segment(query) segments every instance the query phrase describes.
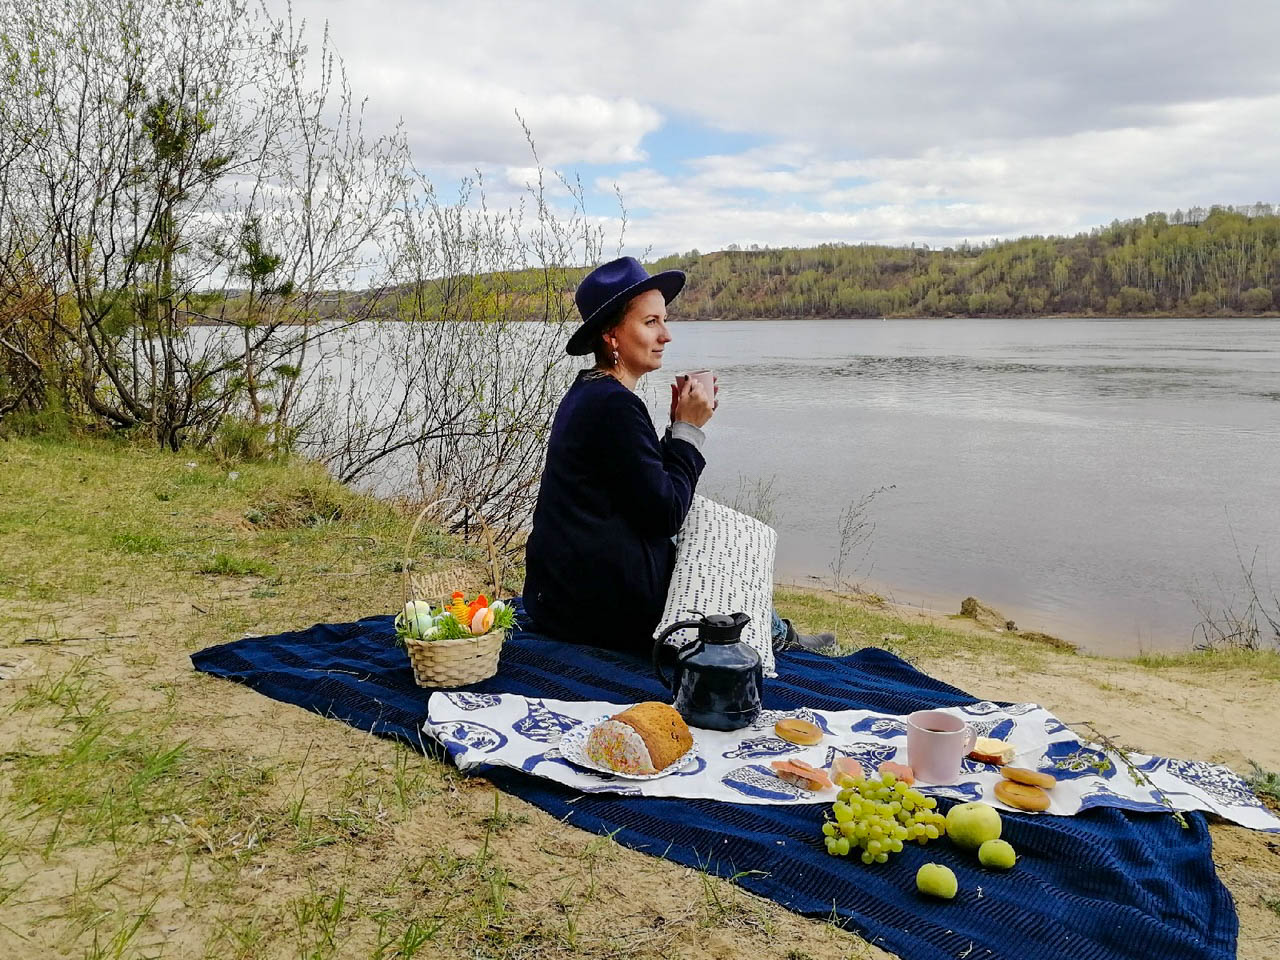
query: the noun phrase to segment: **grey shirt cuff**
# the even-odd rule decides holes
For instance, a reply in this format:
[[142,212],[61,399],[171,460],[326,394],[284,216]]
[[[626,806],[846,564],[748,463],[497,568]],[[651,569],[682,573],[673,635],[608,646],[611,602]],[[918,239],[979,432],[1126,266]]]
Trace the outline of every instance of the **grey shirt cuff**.
[[706,439],[704,431],[700,428],[690,423],[683,421],[676,421],[671,426],[671,436],[675,439],[683,440],[691,444],[700,452]]

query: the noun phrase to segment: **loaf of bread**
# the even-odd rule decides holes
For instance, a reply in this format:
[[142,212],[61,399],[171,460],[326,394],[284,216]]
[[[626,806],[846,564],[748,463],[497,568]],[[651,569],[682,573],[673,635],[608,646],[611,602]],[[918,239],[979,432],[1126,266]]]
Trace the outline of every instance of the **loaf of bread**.
[[670,766],[686,754],[693,744],[692,735],[680,714],[670,705],[659,702],[644,702],[631,707],[596,725],[588,735],[585,748],[587,757],[597,764],[619,772],[635,775],[655,774]]

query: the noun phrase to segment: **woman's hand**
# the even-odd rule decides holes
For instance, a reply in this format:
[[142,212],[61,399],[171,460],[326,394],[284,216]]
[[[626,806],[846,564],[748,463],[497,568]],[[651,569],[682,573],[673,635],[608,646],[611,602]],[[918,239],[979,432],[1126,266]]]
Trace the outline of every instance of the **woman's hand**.
[[[680,385],[672,384],[672,421],[684,421],[701,428],[710,420],[714,412],[716,401],[714,396],[709,396],[701,383],[689,376]],[[714,390],[718,392],[718,384]]]

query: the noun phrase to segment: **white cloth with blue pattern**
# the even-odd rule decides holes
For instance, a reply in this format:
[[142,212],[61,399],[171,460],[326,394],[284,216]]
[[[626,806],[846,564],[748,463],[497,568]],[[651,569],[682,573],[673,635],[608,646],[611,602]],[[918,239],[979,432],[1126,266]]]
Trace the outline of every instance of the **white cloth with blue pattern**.
[[[835,789],[812,793],[775,777],[769,762],[784,757],[801,759],[815,766],[828,767],[836,755],[854,756],[871,772],[885,759],[907,763],[905,726],[902,717],[868,711],[765,711],[752,727],[730,732],[693,729],[699,761],[664,778],[640,781],[600,774],[574,766],[561,756],[556,746],[564,732],[630,705],[593,701],[569,701],[459,692],[436,692],[430,697],[424,733],[442,742],[462,771],[497,765],[522,770],[588,792],[709,799],[764,804],[832,802]],[[1032,703],[1000,707],[987,701],[943,710],[968,722],[978,734],[1012,742],[1018,753],[1013,764],[1054,774],[1059,783],[1050,793],[1050,814],[1070,815],[1099,805],[1148,812],[1201,810],[1211,812],[1246,827],[1280,833],[1280,820],[1262,806],[1241,778],[1223,765],[1129,754],[1126,763],[1099,746],[1085,743],[1044,708]],[[965,759],[959,783],[945,786],[918,785],[926,794],[962,800],[982,800],[1005,809],[994,797],[994,787],[1001,779],[997,767]],[[822,742],[803,748],[775,736],[772,727],[783,716],[798,716],[816,723],[825,732]]]

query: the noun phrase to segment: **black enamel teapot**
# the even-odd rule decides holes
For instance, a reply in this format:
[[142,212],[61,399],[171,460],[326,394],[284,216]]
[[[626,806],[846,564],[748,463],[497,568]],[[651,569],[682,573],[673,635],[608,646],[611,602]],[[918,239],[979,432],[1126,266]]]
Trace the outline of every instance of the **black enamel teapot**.
[[[751,620],[747,614],[739,612],[730,615],[714,614],[674,623],[657,638],[653,652],[654,670],[674,694],[674,706],[690,726],[725,731],[746,727],[758,717],[762,708],[763,667],[758,652],[741,639],[742,630]],[[666,642],[671,633],[686,628],[698,628],[697,638],[677,647]],[[668,665],[674,666],[670,678],[663,667]]]

